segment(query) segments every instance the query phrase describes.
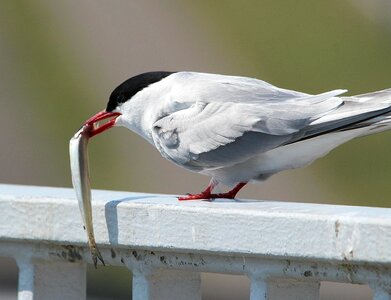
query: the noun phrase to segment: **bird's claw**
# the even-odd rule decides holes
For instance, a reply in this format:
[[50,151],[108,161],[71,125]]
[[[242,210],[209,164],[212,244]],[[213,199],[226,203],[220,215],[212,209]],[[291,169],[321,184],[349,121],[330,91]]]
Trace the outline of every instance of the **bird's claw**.
[[198,200],[207,200],[209,201],[213,199],[221,198],[230,199],[234,199],[235,197],[236,196],[229,192],[225,193],[213,194],[199,193],[201,194],[186,194],[186,196],[181,197],[177,197],[179,201]]
[[213,194],[211,192],[213,188],[210,184],[205,191],[202,192],[198,194],[185,194],[188,196],[181,197],[177,197],[179,201],[196,200],[209,200],[218,198],[233,199],[234,199],[236,195],[241,188],[246,185],[246,182],[239,182],[234,188],[229,191],[225,193]]
[[202,193],[196,194],[194,194],[186,193],[186,196],[181,196],[177,197],[179,201],[197,200],[210,200],[211,198],[211,194]]

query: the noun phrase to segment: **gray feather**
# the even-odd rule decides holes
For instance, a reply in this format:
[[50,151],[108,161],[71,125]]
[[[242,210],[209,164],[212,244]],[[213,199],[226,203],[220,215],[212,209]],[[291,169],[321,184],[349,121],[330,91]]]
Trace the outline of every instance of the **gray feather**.
[[186,91],[186,95],[172,91],[171,97],[175,99],[175,103],[193,103],[192,105],[170,113],[166,112],[163,117],[156,121],[153,125],[153,138],[156,146],[162,155],[176,163],[191,168],[210,168],[221,167],[243,161],[258,153],[267,151],[290,141],[293,136],[301,136],[301,131],[305,128],[315,119],[324,115],[340,106],[342,101],[334,96],[346,92],[342,90],[337,90],[317,95],[311,95],[280,89],[255,79],[238,80],[234,77],[228,85],[226,75],[222,81],[218,75],[212,75],[218,78],[211,83],[211,78],[201,83],[196,80],[187,80],[181,83],[186,87],[182,88],[178,92]]

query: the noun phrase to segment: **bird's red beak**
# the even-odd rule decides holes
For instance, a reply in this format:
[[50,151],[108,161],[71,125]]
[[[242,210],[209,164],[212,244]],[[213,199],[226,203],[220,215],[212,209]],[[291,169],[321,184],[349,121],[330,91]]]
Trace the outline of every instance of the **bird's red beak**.
[[[121,115],[120,113],[114,112],[110,112],[102,111],[87,120],[84,124],[84,126],[91,126],[90,137],[92,137],[114,126],[117,117]],[[99,122],[106,119],[110,119],[105,123],[100,125]]]

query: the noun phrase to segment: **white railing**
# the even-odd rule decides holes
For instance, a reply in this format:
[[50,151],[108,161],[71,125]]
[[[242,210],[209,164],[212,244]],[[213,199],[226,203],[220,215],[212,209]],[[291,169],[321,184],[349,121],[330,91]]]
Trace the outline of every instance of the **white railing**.
[[[106,264],[128,267],[133,273],[133,300],[160,299],[201,299],[200,282],[200,272],[211,272],[247,275],[251,280],[250,299],[318,299],[320,281],[328,281],[367,284],[373,289],[375,300],[391,299],[391,209],[263,201],[198,201],[178,202],[174,196],[141,194],[125,192],[93,191],[93,208],[96,239]],[[86,299],[86,264],[91,262],[77,202],[71,189],[8,185],[0,185],[0,256],[14,257],[19,269],[18,299]]]

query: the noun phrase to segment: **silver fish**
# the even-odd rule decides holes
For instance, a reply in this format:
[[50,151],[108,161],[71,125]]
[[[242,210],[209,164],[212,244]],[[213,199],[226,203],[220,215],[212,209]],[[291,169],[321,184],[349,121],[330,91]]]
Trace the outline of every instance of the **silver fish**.
[[85,125],[71,138],[69,147],[70,155],[70,161],[72,177],[72,181],[83,219],[88,238],[88,242],[95,268],[97,267],[98,258],[104,266],[105,265],[104,261],[96,244],[94,235],[92,218],[91,195],[91,188],[89,172],[89,164],[87,148],[89,139],[91,137],[91,133],[93,129],[93,125]]

